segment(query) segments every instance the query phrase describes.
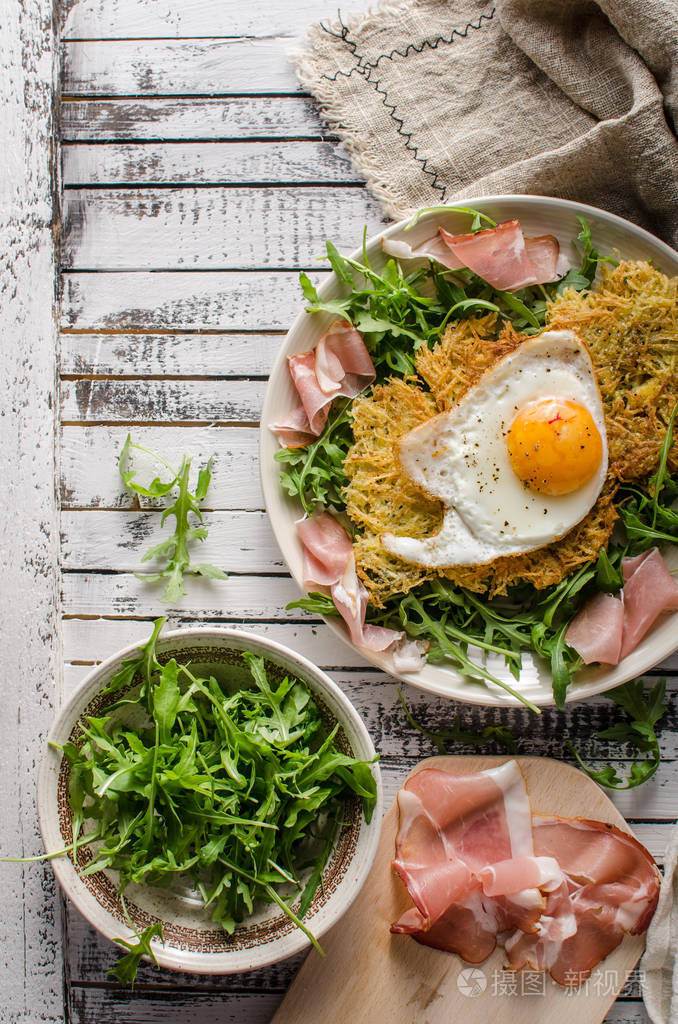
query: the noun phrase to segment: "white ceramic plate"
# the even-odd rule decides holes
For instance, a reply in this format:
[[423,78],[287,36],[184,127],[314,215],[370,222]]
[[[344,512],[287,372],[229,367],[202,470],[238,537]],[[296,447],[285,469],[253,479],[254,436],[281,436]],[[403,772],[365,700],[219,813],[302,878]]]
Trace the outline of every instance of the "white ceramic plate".
[[[230,936],[211,920],[197,893],[179,886],[168,889],[129,884],[125,894],[125,904],[137,930],[159,921],[163,924],[164,944],[155,938],[151,944],[158,963],[163,967],[205,974],[225,974],[246,971],[282,960],[311,945],[307,937],[275,906],[263,905]],[[247,674],[240,653],[247,650],[262,655],[272,676],[290,674],[306,681],[328,726],[341,723],[337,739],[340,748],[357,758],[370,761],[375,755],[374,747],[360,716],[336,684],[306,659],[272,641],[236,630],[204,628],[163,633],[156,647],[159,661],[182,656],[194,665],[207,665],[215,672]],[[379,768],[376,764],[371,767],[377,784],[377,803],[370,823],[366,823],[359,800],[347,803],[345,821],[323,873],[323,880],[303,921],[319,939],[348,908],[364,883],[375,855],[381,827],[382,792]],[[113,876],[104,871],[82,878],[69,858],[61,855],[51,862],[62,889],[94,927],[109,939],[122,938],[133,941]],[[68,803],[68,764],[59,752],[49,747],[40,768],[38,783],[38,814],[46,852],[64,849],[72,840],[72,813]],[[78,723],[82,716],[99,714],[105,705],[100,695],[125,658],[135,655],[138,646],[133,644],[101,664],[86,677],[60,713],[48,738],[61,746],[70,738],[78,742]],[[78,849],[78,863],[83,868],[91,857],[88,846]]]
[[[579,232],[577,216],[585,217],[590,226],[594,245],[603,253],[617,251],[623,259],[652,260],[657,267],[669,275],[678,275],[678,253],[646,231],[614,215],[579,203],[539,196],[496,196],[464,201],[462,205],[488,214],[497,222],[517,217],[527,237],[553,233],[559,239],[561,250],[576,266],[579,261],[571,241]],[[273,460],[279,443],[268,427],[295,405],[295,392],[287,367],[287,356],[313,348],[334,317],[328,314],[306,314],[302,309],[288,333],[272,369],[261,416],[260,459],[264,499],[276,539],[293,576],[302,589],[302,552],[293,523],[302,515],[299,503],[286,497],[279,483],[279,464]],[[615,668],[588,668],[579,672],[567,695],[569,701],[602,692],[639,675],[668,656],[678,645],[678,613],[664,616],[633,653]],[[519,702],[498,687],[472,682],[449,666],[428,664],[418,673],[396,674],[389,655],[359,650],[369,662],[421,689],[466,702],[487,705],[515,705]],[[367,242],[368,258],[377,271],[386,264],[380,244],[383,237],[404,239],[414,246],[432,235],[439,223],[454,233],[469,231],[470,217],[453,211],[424,215],[411,232],[402,233],[407,222],[396,224]],[[544,706],[554,704],[550,672],[546,664],[524,654],[522,676],[517,684],[500,658],[492,655],[483,662],[498,678],[502,678],[536,704]],[[343,295],[342,284],[332,273],[318,291],[326,299]],[[347,643],[352,643],[341,619],[326,619],[328,627]],[[678,568],[678,552],[674,548],[667,560],[672,568]],[[353,255],[358,261],[363,257],[360,248]]]

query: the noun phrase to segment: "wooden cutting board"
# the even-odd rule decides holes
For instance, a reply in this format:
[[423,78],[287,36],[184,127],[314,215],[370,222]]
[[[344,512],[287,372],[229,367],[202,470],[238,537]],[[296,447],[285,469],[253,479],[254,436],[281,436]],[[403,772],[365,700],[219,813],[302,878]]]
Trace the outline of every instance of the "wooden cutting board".
[[[325,960],[312,950],[274,1017],[272,1024],[448,1024],[459,1019],[468,1024],[600,1024],[644,949],[644,936],[625,937],[621,945],[596,968],[588,982],[577,989],[566,989],[553,983],[549,976],[530,972],[515,973],[503,971],[503,950],[498,949],[483,963],[473,968],[455,955],[422,946],[406,935],[391,935],[388,928],[409,903],[404,886],[390,867],[399,817],[395,801],[384,818],[378,852],[366,883],[345,915],[320,941],[327,955]],[[589,818],[609,822],[631,832],[622,816],[595,783],[578,770],[549,758],[517,757],[517,761],[525,777],[533,813]],[[420,763],[411,774],[425,767],[441,767],[463,774],[495,767],[507,761],[508,757],[433,757]]]

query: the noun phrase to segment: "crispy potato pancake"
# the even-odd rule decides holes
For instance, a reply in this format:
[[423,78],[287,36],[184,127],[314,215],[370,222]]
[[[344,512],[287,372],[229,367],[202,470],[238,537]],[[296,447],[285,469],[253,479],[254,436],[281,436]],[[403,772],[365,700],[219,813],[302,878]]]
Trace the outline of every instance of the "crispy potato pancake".
[[[606,415],[610,460],[616,479],[623,481],[642,480],[656,471],[658,452],[664,439],[671,411],[678,397],[678,278],[669,278],[645,262],[621,262],[617,268],[604,267],[597,290],[583,295],[569,289],[546,310],[548,328],[576,330],[588,346],[594,364]],[[670,472],[678,472],[678,441],[677,437],[669,457]]]
[[[529,553],[502,557],[484,565],[452,568],[438,572],[407,563],[383,550],[378,537],[387,531],[419,538],[437,532],[442,521],[442,504],[423,495],[402,472],[395,456],[396,441],[416,425],[453,406],[496,361],[520,345],[524,338],[507,323],[497,336],[497,315],[469,318],[450,328],[432,349],[421,349],[416,360],[417,377],[389,380],[353,403],[355,442],[345,461],[347,513],[359,531],[354,545],[358,571],[376,607],[439,574],[475,592],[499,595],[516,583],[526,581],[540,589],[557,583],[593,558],[608,541],[617,517],[612,499],[620,481],[644,481],[655,471],[671,410],[678,397],[678,278],[669,279],[645,262],[624,262],[614,269],[604,268],[596,291],[582,295],[570,289],[548,306],[547,326],[552,329],[575,329],[590,349],[602,396],[608,434],[609,468],[602,494],[587,516],[561,539]],[[678,471],[678,438],[668,459],[672,472]]]

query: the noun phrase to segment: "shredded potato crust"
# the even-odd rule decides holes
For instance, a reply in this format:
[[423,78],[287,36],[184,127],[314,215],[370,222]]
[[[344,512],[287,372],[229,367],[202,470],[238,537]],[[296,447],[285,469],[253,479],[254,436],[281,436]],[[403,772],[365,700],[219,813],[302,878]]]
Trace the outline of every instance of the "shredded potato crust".
[[[602,397],[608,437],[609,467],[603,491],[589,514],[560,540],[525,554],[502,557],[484,565],[432,570],[409,564],[383,550],[379,538],[386,531],[419,538],[436,533],[442,524],[443,505],[420,492],[401,470],[396,457],[396,442],[407,432],[437,413],[449,410],[497,361],[527,340],[506,323],[497,335],[497,314],[469,318],[448,329],[433,349],[421,348],[416,359],[417,376],[405,379],[393,378],[357,399],[352,406],[354,442],[345,462],[347,512],[357,531],[354,547],[358,573],[368,589],[371,601],[376,607],[438,575],[481,594],[500,595],[517,582],[529,582],[539,590],[557,583],[594,558],[608,542],[617,517],[613,501],[619,482],[645,482],[655,470],[671,411],[678,397],[678,278],[670,279],[645,262],[623,262],[616,268],[604,268],[596,291],[581,294],[570,288],[548,305],[547,329],[574,329],[590,350]],[[670,472],[678,472],[678,438],[669,455]]]

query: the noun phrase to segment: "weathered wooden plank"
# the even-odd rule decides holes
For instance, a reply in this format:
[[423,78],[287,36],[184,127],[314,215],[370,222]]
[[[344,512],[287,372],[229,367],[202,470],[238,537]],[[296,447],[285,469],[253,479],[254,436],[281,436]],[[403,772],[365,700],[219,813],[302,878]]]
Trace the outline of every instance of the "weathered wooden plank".
[[296,140],[288,142],[224,142],[106,143],[101,145],[79,144],[64,147],[62,151],[63,169],[63,184],[67,186],[106,185],[148,185],[184,183],[188,180],[193,184],[219,184],[223,183],[268,184],[284,183],[302,185],[324,182],[333,183],[361,182],[362,178],[347,159],[329,142]]
[[173,40],[157,39],[93,40],[82,42],[63,42],[62,91],[67,96],[144,96],[229,95],[302,92],[287,52],[295,46],[288,36],[257,39],[245,38]]
[[[288,0],[280,6],[260,3],[244,4],[239,0],[184,0],[179,4],[160,4],[155,0],[66,0],[62,5],[64,24],[63,39],[170,37],[204,36],[207,28],[211,36],[262,36],[299,34],[310,23],[336,14],[336,3],[332,0]],[[367,0],[351,0],[351,10],[358,10],[369,5]]]
[[[301,597],[301,592],[291,578],[271,577],[264,580],[255,576],[232,576],[227,581],[195,579],[188,580],[187,595],[169,609],[179,615],[203,621],[222,619],[276,619],[299,620],[308,617],[297,609],[286,613],[284,605]],[[127,574],[90,573],[65,573],[62,580],[63,594],[63,612],[67,615],[107,615],[148,618],[166,610],[159,600],[163,588],[146,582]]]
[[61,106],[60,125],[62,142],[124,140],[160,140],[164,142],[190,140],[246,140],[291,138],[308,139],[332,138],[320,118],[317,106],[311,99],[301,96],[249,96],[221,98],[163,99],[154,98],[64,101]]
[[[35,775],[61,688],[61,674],[57,606],[58,529],[54,487],[56,340],[54,309],[54,266],[52,236],[52,122],[53,54],[52,3],[42,0],[28,4],[3,3],[0,14],[0,151],[2,155],[2,178],[0,186],[0,374],[5,411],[0,420],[0,446],[4,487],[0,532],[5,600],[0,632],[0,693],[4,712],[0,729],[3,783],[0,795],[0,816],[3,822],[2,855],[31,856],[42,852],[35,806]],[[52,872],[47,864],[3,864],[0,941],[0,1019],[17,1024],[64,1020],[61,927]]]
[[[62,326],[86,330],[103,329],[125,330],[140,329],[198,330],[202,329],[267,331],[287,329],[303,304],[296,272],[257,272],[207,271],[192,273],[180,272],[121,272],[114,273],[88,273],[67,272],[63,274]],[[311,276],[317,282],[324,274],[315,271]]]
[[[364,668],[365,662],[361,655],[338,640],[324,623],[263,622],[251,623],[238,621],[231,623],[218,623],[219,627],[243,629],[290,647],[323,668]],[[103,619],[65,619],[62,623],[62,632],[65,661],[92,664],[105,659],[128,645],[145,639],[151,634],[152,620]],[[167,629],[184,627],[192,624],[170,614]],[[200,626],[209,626],[210,622],[201,622]]]
[[109,270],[184,269],[203,270],[315,268],[325,253],[325,241],[330,238],[340,250],[354,251],[367,224],[368,236],[378,233],[387,224],[375,200],[365,191],[350,186],[297,188],[291,187],[251,189],[222,188],[143,190],[71,190],[65,193],[63,203],[64,224],[61,257],[64,269]]
[[[258,429],[251,427],[189,427],[135,426],[131,429],[134,442],[160,455],[173,466],[178,468],[184,455],[192,457],[194,466],[202,466],[212,457],[212,479],[207,499],[210,508],[262,510],[263,504],[258,472],[252,472],[258,461]],[[66,427],[62,431],[60,466],[62,507],[138,508],[135,497],[122,483],[118,470],[118,459],[128,432],[128,427]],[[141,480],[152,479],[159,469],[158,462],[135,452],[128,463],[136,469]]]
[[[140,1019],[146,1024],[229,1024],[268,1024],[282,998],[282,994],[266,993],[239,995],[171,993],[135,990],[134,996],[126,998],[116,989],[81,988],[75,987],[71,995],[71,1019],[74,1024],[90,1024],[93,1020],[100,1024],[139,1024]],[[642,1002],[624,1000],[614,1003],[602,1024],[650,1024]],[[414,1017],[404,1016],[400,1024],[413,1024]]]
[[243,376],[268,376],[273,362],[284,336],[281,332],[272,333],[175,335],[123,334],[76,334],[62,333],[60,368],[62,375],[129,376],[197,376],[223,378]]
[[130,422],[155,420],[159,422],[174,423],[182,420],[207,423],[240,421],[257,422],[262,403],[265,383],[261,381],[159,380],[100,380],[82,379],[62,382],[62,417],[65,422],[118,421]]
[[70,992],[69,1021],[73,1024],[155,1024],[253,1024],[268,1024],[282,998],[282,993],[216,994],[176,990],[146,991],[136,988],[132,994],[128,989],[73,986]]
[[[170,536],[169,529],[174,520],[161,527],[160,523],[161,513],[159,509],[151,512],[99,511],[63,512],[61,519],[61,565],[67,571],[103,570],[137,572],[152,572],[156,570],[156,562],[140,563],[143,552]],[[284,572],[286,567],[274,538],[265,512],[208,511],[203,514],[204,523],[210,532],[205,541],[194,545],[194,561],[214,564],[225,571],[250,574]]]
[[[285,611],[285,604],[300,597],[300,591],[291,579],[280,577],[232,576],[228,581],[193,579],[189,581],[189,592],[170,612],[187,620],[206,621],[246,619],[279,620],[311,620],[307,614],[297,609],[292,612]],[[65,614],[73,616],[119,616],[131,618],[153,618],[158,612],[157,589],[127,573],[65,573],[63,580],[63,609]],[[582,723],[583,737],[595,730],[585,719]],[[531,731],[539,719],[529,717]],[[674,654],[672,661],[675,672],[676,659]]]

